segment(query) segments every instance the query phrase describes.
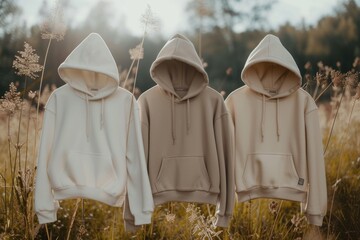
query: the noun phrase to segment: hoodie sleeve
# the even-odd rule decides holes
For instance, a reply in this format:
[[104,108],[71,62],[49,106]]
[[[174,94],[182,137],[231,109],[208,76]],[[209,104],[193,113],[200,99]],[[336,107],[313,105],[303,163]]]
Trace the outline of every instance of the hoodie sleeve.
[[127,198],[125,203],[124,216],[126,229],[132,231],[134,226],[134,225],[151,224],[151,218],[154,207],[152,195],[148,175],[143,146],[139,116],[139,111],[136,100],[133,97],[132,104],[133,105],[128,135],[127,152],[127,170],[128,174],[127,187]]
[[306,136],[308,176],[309,185],[308,196],[308,200],[305,207],[305,210],[308,220],[311,224],[321,226],[323,221],[323,217],[325,216],[327,207],[327,191],[325,171],[322,141],[317,108],[315,105],[315,108],[306,113],[305,119],[306,131]]
[[216,144],[218,156],[220,173],[220,195],[218,201],[216,213],[217,215],[216,226],[224,227],[228,227],[232,214],[234,206],[235,189],[234,184],[234,147],[233,128],[230,117],[229,113],[225,110],[223,110],[227,112],[221,114],[215,121],[214,125],[215,131]]
[[51,158],[52,147],[53,143],[55,128],[55,117],[56,113],[55,104],[55,98],[54,93],[49,99],[45,107],[45,111],[43,121],[42,131],[38,156],[37,171],[35,187],[35,211],[38,217],[39,223],[41,224],[53,222],[57,220],[57,210],[59,207],[59,203],[54,198],[48,176],[47,171],[47,166]]

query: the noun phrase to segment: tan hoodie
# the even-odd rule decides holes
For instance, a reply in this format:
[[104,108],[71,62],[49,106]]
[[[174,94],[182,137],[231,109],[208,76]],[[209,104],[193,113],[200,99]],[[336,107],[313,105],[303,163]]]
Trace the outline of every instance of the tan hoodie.
[[301,83],[301,77],[300,72],[293,58],[277,37],[268,34],[249,55],[242,73],[242,79],[246,85],[232,92],[226,100],[226,105],[231,114],[235,129],[235,144],[236,148],[235,167],[235,181],[238,200],[241,202],[257,198],[275,198],[302,202],[310,223],[316,225],[322,225],[323,218],[326,212],[327,196],[321,133],[319,127],[318,112],[316,104],[310,95],[300,87]]
[[140,113],[145,153],[148,166],[149,177],[155,205],[161,204],[170,201],[178,201],[217,204],[217,226],[227,226],[233,211],[234,198],[233,137],[231,120],[221,95],[208,86],[208,77],[192,43],[185,36],[176,35],[164,45],[150,69],[151,75],[157,85],[142,94],[139,99]]

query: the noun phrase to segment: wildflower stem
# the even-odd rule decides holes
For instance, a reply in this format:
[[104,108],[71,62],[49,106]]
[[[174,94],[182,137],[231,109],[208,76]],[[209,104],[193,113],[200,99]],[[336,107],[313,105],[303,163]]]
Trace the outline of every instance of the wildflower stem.
[[[0,175],[2,178],[4,182],[4,201],[5,215],[5,219],[7,219],[7,200],[6,196],[7,186],[7,182],[5,177],[6,175],[6,170],[5,172],[5,176],[0,173]],[[7,228],[6,225],[6,221],[4,221],[4,228],[5,232]],[[5,164],[6,166],[6,161]]]
[[[353,111],[357,101],[357,99],[355,98],[352,105],[348,120],[340,142],[341,142],[340,156],[337,168],[335,184],[334,185],[338,182],[340,174],[340,170],[342,166],[343,158],[344,142],[344,138],[347,134],[348,132],[349,126],[351,122]],[[331,201],[331,203],[329,213],[329,219],[327,233],[327,239],[329,239],[331,222],[333,208],[337,187],[335,186]]]
[[67,238],[65,239],[69,240],[70,239],[70,235],[73,225],[76,215],[79,205],[79,204],[81,200],[79,197],[76,202],[75,208],[72,216],[69,228],[67,235]]
[[286,232],[282,237],[284,239],[288,239],[285,237],[287,237],[290,232],[290,231],[292,228],[293,227],[289,227]]
[[323,94],[332,84],[332,82],[330,82],[325,88],[323,91],[321,91],[319,95],[315,98],[315,103]]
[[[16,167],[17,165],[16,164],[18,160],[19,170],[21,170],[21,152],[20,139],[21,125],[23,109],[23,102],[25,95],[26,94],[23,94],[23,98],[20,105],[19,116],[18,126],[17,137],[15,148],[14,165],[12,166],[11,173],[11,178],[12,188],[10,197],[11,209],[11,223],[13,223],[14,209],[14,202],[13,200],[15,183],[14,178],[15,180]],[[27,77],[25,77],[25,82],[24,91],[26,91],[27,85]],[[10,128],[9,125],[8,128]]]
[[29,140],[30,123],[31,111],[31,109],[33,101],[32,99],[31,102],[30,101],[28,111],[27,126],[26,135],[25,152],[25,159],[24,168],[26,172],[27,167],[28,157],[28,152],[29,146],[28,148]]
[[199,41],[198,39],[199,43],[198,42],[199,49],[199,56],[201,60],[202,56],[202,22],[203,18],[204,17],[200,16],[200,20],[199,33]]
[[249,236],[253,235],[252,234],[252,228],[251,230],[252,226],[252,217],[251,219],[252,215],[252,200],[249,200],[249,205],[248,220],[248,226]]
[[47,224],[45,224],[45,227],[47,238],[49,240],[51,239],[50,236],[48,229]]
[[320,85],[319,82],[317,82],[316,87],[313,94],[313,95],[314,100],[316,96]]
[[111,239],[113,240],[114,238],[114,232],[115,228],[116,218],[117,212],[116,214],[116,209],[114,209],[113,212],[112,228],[111,231]]
[[[128,144],[129,133],[130,127],[130,121],[132,116],[133,102],[134,97],[132,97],[130,107],[130,112],[127,127],[127,134],[126,143]],[[132,95],[134,95],[135,91],[137,77],[139,66],[140,59],[136,59],[137,63],[136,65],[136,69],[134,79],[132,90]],[[142,40],[140,45],[140,49],[144,47],[143,46],[145,38],[146,32],[146,28],[147,24],[145,24],[145,28]],[[130,67],[128,75],[129,75],[130,71],[131,71],[131,67]],[[128,76],[125,81],[126,82],[128,78]],[[134,58],[133,63],[135,60]]]
[[281,199],[280,204],[276,212],[276,216],[273,224],[271,230],[269,237],[269,240],[272,239],[273,232],[279,217],[281,208],[283,203],[283,199],[282,201]]
[[84,210],[84,200],[85,199],[81,198],[82,212],[82,223],[85,227],[85,223]]
[[[9,156],[10,170],[11,172],[12,166],[12,162],[11,160],[12,156],[11,151],[10,128],[10,122],[11,118],[9,114],[7,119],[8,133],[8,146]],[[4,196],[5,200],[4,202],[5,212],[5,219],[7,219],[8,208],[7,205],[7,184],[6,177],[5,179],[4,177],[5,192]],[[5,177],[7,176],[7,168],[6,159],[5,161],[5,170],[4,168],[5,173]],[[7,228],[7,227],[5,227],[5,231]],[[6,226],[6,222],[5,225]]]
[[[38,98],[36,112],[35,128],[35,132],[34,149],[34,160],[35,158],[35,154],[37,142],[38,126],[38,122],[39,108],[40,104],[42,87],[43,83],[44,73],[46,68],[46,64],[49,51],[52,40],[52,38],[50,38],[48,43],[47,48],[45,55],[43,66],[41,74],[39,90],[38,94]],[[35,165],[35,162],[32,164]]]
[[133,59],[133,60],[130,66],[126,77],[123,85],[123,88],[126,88],[126,85],[132,69],[136,59]]
[[345,87],[343,87],[342,92],[340,99],[337,103],[337,108],[332,124],[329,135],[327,139],[326,145],[324,151],[324,155],[326,154],[329,144],[333,131],[334,127],[339,111],[341,104],[345,91]]
[[18,162],[19,168],[20,171],[21,169],[21,165],[20,148],[20,139],[21,125],[23,109],[23,104],[25,97],[26,94],[25,94],[27,87],[27,78],[25,75],[25,82],[24,89],[23,93],[22,100],[20,107],[19,120],[18,124],[17,141],[16,146],[15,161],[17,157],[18,154],[19,156]]
[[304,89],[307,91],[308,91],[308,82],[307,82],[303,84],[302,87]]

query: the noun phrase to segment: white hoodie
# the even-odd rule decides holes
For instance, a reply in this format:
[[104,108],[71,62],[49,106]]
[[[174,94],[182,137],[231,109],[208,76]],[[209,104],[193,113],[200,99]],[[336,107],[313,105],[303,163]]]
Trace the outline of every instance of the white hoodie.
[[118,86],[119,82],[118,70],[114,59],[104,41],[98,34],[92,33],[79,44],[59,67],[58,71],[61,78],[67,83],[53,92],[46,105],[38,161],[35,195],[35,211],[41,224],[56,221],[56,214],[59,206],[58,200],[74,198],[86,198],[96,200],[112,206],[121,207],[128,193],[131,213],[135,216],[135,225],[150,224],[153,207],[152,194],[148,178],[143,148],[137,102],[132,94]]
[[300,88],[301,82],[300,72],[293,58],[276,36],[268,34],[249,55],[242,73],[242,79],[246,85],[231,93],[225,102],[231,114],[235,128],[235,143],[236,147],[235,168],[235,174],[236,190],[238,198],[241,202],[256,198],[276,198],[302,202],[308,218],[309,222],[315,225],[322,225],[323,218],[326,212],[327,200],[326,182],[321,134],[319,124],[317,107],[313,99],[307,92]]

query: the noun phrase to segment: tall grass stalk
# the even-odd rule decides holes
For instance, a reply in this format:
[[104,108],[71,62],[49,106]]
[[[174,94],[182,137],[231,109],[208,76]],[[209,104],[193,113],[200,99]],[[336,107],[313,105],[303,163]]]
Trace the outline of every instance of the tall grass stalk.
[[339,182],[340,172],[342,165],[343,159],[344,157],[343,156],[344,144],[345,146],[344,138],[347,136],[351,121],[353,113],[357,100],[357,98],[354,98],[346,126],[340,141],[341,144],[339,156],[340,156],[336,172],[336,177],[335,181],[333,194],[331,199],[331,203],[329,213],[329,220],[327,228],[327,239],[329,239],[331,227],[331,222],[333,210],[334,203],[335,197],[337,190],[337,183]]
[[[21,149],[23,145],[24,144],[20,144],[21,123],[22,122],[23,108],[25,96],[27,94],[25,94],[27,87],[27,78],[25,75],[25,83],[23,92],[22,99],[20,106],[19,113],[18,125],[16,138],[16,142],[14,145],[15,149],[14,164],[11,169],[11,175],[10,173],[11,181],[11,191],[10,196],[11,212],[10,225],[14,224],[13,223],[14,213],[14,207],[15,181],[15,177],[17,165],[18,162],[18,167],[20,171],[21,169]],[[11,141],[8,142],[10,142],[9,147],[9,154],[11,154]],[[9,136],[9,140],[10,138],[10,123],[8,126]]]
[[[12,158],[11,147],[11,143],[10,126],[11,116],[12,115],[8,114],[7,119],[7,137],[8,147],[9,163],[10,171],[11,173],[12,165]],[[4,198],[5,198],[5,213],[6,221],[8,218],[8,214],[7,197],[7,182],[6,178],[7,176],[7,168],[6,159],[5,161],[5,174],[4,178],[5,190]],[[9,226],[7,220],[5,230],[6,231]]]
[[329,134],[327,138],[326,145],[325,143],[324,155],[324,157],[326,153],[329,145],[330,139],[331,141],[331,136],[332,136],[335,123],[338,116],[339,111],[345,92],[345,88],[346,90],[345,85],[342,90],[341,96],[339,101],[336,103],[336,107],[337,107],[335,115],[333,119]]
[[27,85],[27,77],[25,77],[25,81],[24,88],[22,96],[22,100],[19,113],[19,117],[17,133],[16,150],[15,155],[15,159],[16,159],[18,155],[18,160],[19,170],[21,170],[21,154],[20,149],[21,151],[22,144],[20,144],[20,140],[21,126],[23,111],[23,107],[26,93]]
[[[38,123],[39,109],[41,98],[41,93],[43,84],[44,74],[46,68],[46,64],[50,47],[52,42],[52,38],[50,38],[48,42],[47,48],[45,54],[44,61],[42,66],[43,66],[40,79],[40,84],[38,94],[38,98],[36,110],[35,127],[34,145],[33,152],[33,156],[36,156],[37,143],[38,133]],[[33,166],[35,166],[35,157],[33,159]]]
[[130,76],[131,72],[131,71],[133,68],[134,64],[136,60],[137,59],[133,59],[128,71],[128,72],[125,79],[124,83],[122,87],[125,88],[126,88],[127,82]]
[[277,210],[275,219],[270,232],[269,236],[269,240],[271,240],[273,235],[273,232],[277,223],[280,213],[281,207],[282,209],[283,199],[282,201],[281,199],[280,204]]
[[[149,27],[156,27],[157,21],[152,12],[150,7],[148,6],[145,13],[143,15],[141,21],[143,22],[144,26],[144,30],[142,38],[140,45],[136,47],[133,51],[133,56],[131,51],[130,50],[130,54],[133,59],[132,63],[128,71],[127,77],[126,78],[124,82],[124,87],[125,87],[133,67],[135,60],[136,62],[136,66],[133,84],[132,89],[132,95],[134,95],[136,87],[136,84],[139,67],[140,59],[144,58],[143,57],[143,47],[148,28]],[[128,118],[127,131],[126,144],[128,144],[129,131],[130,127],[130,121],[132,116],[133,102],[133,96],[131,100],[129,119]]]
[[77,211],[80,203],[81,201],[81,200],[79,197],[76,202],[75,207],[70,223],[67,234],[67,238],[65,239],[69,240],[70,238],[71,232],[76,216]]
[[29,104],[28,110],[27,123],[26,137],[25,148],[25,159],[24,168],[26,171],[27,167],[28,159],[29,141],[30,124],[31,115],[31,111],[33,102],[33,98],[31,98],[31,100]]
[[320,83],[321,82],[317,81],[315,89],[313,94],[313,98],[315,99],[319,88],[320,87]]
[[315,99],[314,97],[315,101],[316,103],[319,99],[326,91],[331,85],[332,87],[333,82],[330,82],[319,94]]

